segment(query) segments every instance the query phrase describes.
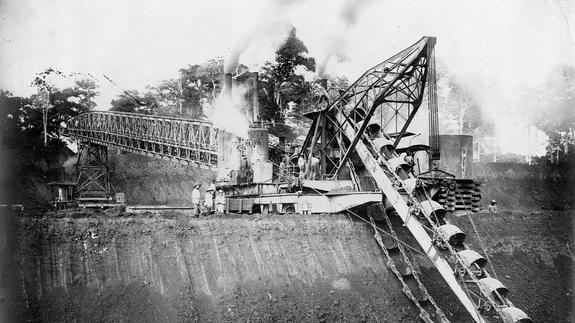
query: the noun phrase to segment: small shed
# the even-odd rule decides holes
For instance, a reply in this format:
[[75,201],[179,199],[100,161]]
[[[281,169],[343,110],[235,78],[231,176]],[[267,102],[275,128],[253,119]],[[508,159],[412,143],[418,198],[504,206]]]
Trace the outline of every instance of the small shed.
[[75,204],[74,197],[76,185],[76,182],[70,181],[61,181],[57,182],[51,182],[47,184],[51,188],[52,198],[51,202],[54,207],[58,209],[65,209],[74,205]]

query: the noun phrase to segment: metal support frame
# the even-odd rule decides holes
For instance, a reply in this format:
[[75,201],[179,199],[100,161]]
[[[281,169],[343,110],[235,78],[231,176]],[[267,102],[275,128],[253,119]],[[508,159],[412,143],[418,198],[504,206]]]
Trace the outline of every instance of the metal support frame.
[[[344,125],[352,126],[357,134],[363,134],[371,119],[376,114],[384,121],[380,123],[382,133],[395,133],[394,140],[394,147],[398,145],[421,104],[428,73],[428,56],[430,52],[429,48],[436,43],[429,37],[424,37],[415,44],[368,70],[340,96],[332,101],[327,107],[313,110],[310,115],[315,120],[324,119],[323,128],[331,128],[324,138],[330,138],[321,143],[321,155],[322,165],[327,164],[326,168],[332,170],[328,174],[331,178],[335,178],[347,164],[349,159],[362,135],[356,135],[351,141],[341,140],[347,137],[342,130]],[[309,132],[302,150],[317,146],[318,136],[313,132]],[[340,150],[336,154],[333,150]],[[331,155],[327,154],[328,149]]]
[[107,148],[108,147],[84,141],[80,143],[78,155],[78,161],[76,166],[77,170],[77,175],[76,194],[78,199],[91,200],[108,200],[112,195],[112,190],[109,177],[108,159]]
[[429,79],[427,88],[428,100],[429,126],[430,160],[440,160],[439,137],[438,105],[437,98],[437,80],[434,47],[436,40],[433,36],[430,40],[433,46],[428,46],[429,70],[428,79]]

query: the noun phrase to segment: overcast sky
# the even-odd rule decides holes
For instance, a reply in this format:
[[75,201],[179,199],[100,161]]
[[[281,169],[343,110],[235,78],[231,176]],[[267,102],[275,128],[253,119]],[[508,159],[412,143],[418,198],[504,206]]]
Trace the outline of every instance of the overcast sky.
[[[313,56],[321,62],[330,57],[326,71],[332,75],[343,74],[353,80],[367,69],[427,35],[437,36],[437,56],[454,75],[481,101],[486,113],[501,115],[501,120],[514,123],[520,122],[521,108],[518,103],[521,92],[539,84],[553,67],[559,64],[574,65],[575,41],[572,28],[575,15],[573,3],[568,1],[486,1],[429,1],[327,0],[323,1],[287,0],[265,1],[259,0],[199,1],[95,0],[91,1],[69,0],[0,0],[0,88],[9,90],[16,95],[28,95],[34,91],[29,85],[35,74],[51,66],[66,73],[78,72],[90,73],[99,79],[100,90],[99,109],[108,109],[110,100],[121,91],[104,79],[102,73],[108,76],[124,89],[142,89],[147,85],[155,85],[161,80],[176,77],[178,69],[218,56],[227,57],[233,48],[248,47],[239,60],[255,67],[266,59],[272,59],[273,49],[268,45],[277,43],[283,32],[283,26],[293,25]],[[246,45],[248,35],[261,40]],[[506,145],[515,146],[519,138]]]

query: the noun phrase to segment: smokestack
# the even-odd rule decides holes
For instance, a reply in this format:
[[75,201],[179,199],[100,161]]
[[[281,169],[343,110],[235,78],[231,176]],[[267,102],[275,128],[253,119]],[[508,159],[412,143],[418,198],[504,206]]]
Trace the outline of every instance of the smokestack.
[[327,78],[321,78],[319,81],[319,83],[323,88],[327,90],[328,86],[328,82]]
[[252,85],[253,93],[252,97],[253,105],[253,119],[254,123],[259,122],[260,122],[260,118],[259,113],[260,115],[259,106],[259,96],[258,98],[259,90],[259,76],[257,72],[254,72],[252,78]]
[[225,73],[224,76],[224,87],[223,92],[224,90],[224,95],[231,97],[232,93],[232,74],[230,73]]

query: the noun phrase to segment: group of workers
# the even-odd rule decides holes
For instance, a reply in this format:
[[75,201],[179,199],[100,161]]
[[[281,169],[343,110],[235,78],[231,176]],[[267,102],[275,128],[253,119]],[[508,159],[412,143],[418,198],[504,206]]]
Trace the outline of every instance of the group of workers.
[[199,217],[200,214],[207,215],[214,213],[222,214],[225,213],[225,208],[226,200],[225,195],[222,189],[220,189],[216,192],[214,181],[212,181],[206,190],[205,197],[202,204],[202,198],[201,193],[199,189],[201,185],[196,183],[192,192],[191,197],[193,209],[193,213],[195,217]]
[[[320,161],[316,154],[313,154],[309,161],[307,161],[303,153],[298,156],[297,165],[298,178],[301,179],[315,180],[321,177],[320,166]],[[289,158],[286,154],[282,159],[279,165],[279,181],[281,182],[289,180],[290,176],[289,165]]]

